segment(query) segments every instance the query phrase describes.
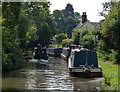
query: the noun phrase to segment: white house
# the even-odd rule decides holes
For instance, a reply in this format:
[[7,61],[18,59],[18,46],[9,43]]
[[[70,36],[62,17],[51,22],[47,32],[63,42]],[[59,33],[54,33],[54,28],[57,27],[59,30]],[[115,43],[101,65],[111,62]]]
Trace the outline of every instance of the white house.
[[87,20],[87,17],[86,12],[83,12],[82,18],[82,22],[79,23],[72,31],[72,32],[77,29],[90,31],[102,29],[100,27],[100,22],[89,22],[91,21]]

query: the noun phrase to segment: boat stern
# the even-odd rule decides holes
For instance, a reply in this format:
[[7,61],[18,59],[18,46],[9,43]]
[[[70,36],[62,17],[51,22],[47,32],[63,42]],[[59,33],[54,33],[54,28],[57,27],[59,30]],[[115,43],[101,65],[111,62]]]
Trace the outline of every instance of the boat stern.
[[71,68],[73,67],[69,68],[69,72],[71,76],[85,77],[87,78],[92,77],[102,77],[103,75],[102,76],[102,72],[101,68],[93,68],[95,69],[87,68]]

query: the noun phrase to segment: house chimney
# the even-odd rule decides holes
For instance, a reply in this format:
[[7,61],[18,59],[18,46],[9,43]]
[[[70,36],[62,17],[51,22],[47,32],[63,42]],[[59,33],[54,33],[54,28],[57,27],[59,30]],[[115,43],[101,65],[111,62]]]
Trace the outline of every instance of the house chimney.
[[87,17],[86,12],[83,12],[82,19],[82,23],[86,22],[87,21]]

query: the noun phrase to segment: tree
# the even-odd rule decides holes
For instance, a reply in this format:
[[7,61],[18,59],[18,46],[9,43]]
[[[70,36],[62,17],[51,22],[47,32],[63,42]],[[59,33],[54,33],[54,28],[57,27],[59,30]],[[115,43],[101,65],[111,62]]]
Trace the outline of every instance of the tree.
[[62,42],[62,46],[64,47],[68,47],[72,45],[73,43],[73,39],[64,39]]
[[23,58],[22,52],[20,46],[19,47],[19,42],[18,29],[17,31],[18,25],[18,21],[20,12],[21,4],[22,3],[16,3],[18,2],[14,3],[10,2],[11,3],[3,3],[2,9],[4,21],[1,23],[3,24],[2,27],[2,47],[3,45],[2,52],[3,52],[2,55],[3,56],[2,59],[2,63],[3,67],[2,68],[3,70],[7,70],[12,68],[21,67],[24,63],[25,65],[25,60]]
[[65,10],[66,10],[70,13],[74,13],[74,11],[73,7],[69,2],[65,8]]
[[27,51],[33,49],[33,47],[40,43],[44,45],[48,45],[51,37],[51,33],[53,36],[56,32],[56,25],[52,19],[53,16],[51,15],[49,10],[50,4],[49,2],[32,2],[28,3],[16,2],[4,2],[2,8],[3,15],[2,30],[2,39],[3,37],[2,44],[3,48],[2,49],[3,54],[2,52],[3,59],[2,57],[3,65],[3,70],[6,70],[20,67],[26,64],[26,59],[24,56]]
[[68,35],[63,33],[59,34],[56,36],[56,41],[60,44],[61,44],[63,40],[68,38]]
[[118,62],[120,61],[120,56],[119,58],[120,52],[120,40],[119,42],[120,36],[120,29],[119,31],[120,27],[120,2],[114,3],[116,2],[111,2],[110,9],[108,13],[108,14],[105,15],[105,20],[102,25],[102,32],[101,30],[102,36],[102,41],[103,41],[101,46],[101,50],[105,50],[105,53],[109,54],[110,52],[111,54],[111,50],[113,50],[117,52],[116,56],[115,54],[117,60],[115,61]]
[[93,50],[96,50],[97,48],[98,42],[99,30],[91,30],[93,31],[84,30],[76,29],[75,31],[74,29],[73,36],[74,44],[78,44],[76,45],[80,44],[86,48]]
[[80,21],[80,14],[78,12],[74,12],[73,6],[69,3],[68,3],[66,7],[64,8],[66,9],[61,10],[57,10],[53,11],[54,20],[57,24],[59,33],[67,33],[70,38],[72,35],[72,31],[77,25]]
[[[50,29],[47,23],[45,21],[41,26],[41,30],[37,32],[37,33],[39,37],[39,43],[40,43],[44,46],[48,45],[50,42],[51,34]],[[44,34],[44,35],[43,36],[43,34]]]
[[[49,43],[50,38],[57,33],[56,23],[54,23],[53,18],[53,16],[51,15],[49,10],[50,4],[49,2],[33,2],[27,5],[28,7],[27,11],[26,11],[29,16],[30,14],[30,19],[31,17],[34,21],[37,28],[37,33],[36,31],[38,38],[35,42],[34,44],[37,45],[39,43],[43,44],[44,45],[48,45]],[[43,38],[47,39],[47,41],[43,40]],[[46,33],[47,32],[49,33]]]

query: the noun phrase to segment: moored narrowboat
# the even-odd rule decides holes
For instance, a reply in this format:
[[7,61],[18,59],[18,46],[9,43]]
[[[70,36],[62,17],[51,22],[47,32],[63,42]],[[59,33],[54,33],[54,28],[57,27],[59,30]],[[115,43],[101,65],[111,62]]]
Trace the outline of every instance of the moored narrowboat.
[[48,59],[47,50],[46,48],[39,48],[35,47],[34,50],[34,54],[33,52],[34,59],[43,59],[47,60]]
[[70,50],[69,48],[63,48],[61,55],[60,55],[62,59],[67,60],[69,56]]
[[71,49],[71,54],[69,58],[68,63],[69,72],[71,76],[88,77],[102,77],[102,69],[98,66],[97,55],[95,51],[93,51],[86,49],[73,49],[72,51]]
[[72,45],[68,47],[64,47],[61,54],[61,58],[67,61],[68,61],[68,59],[70,55],[72,49],[79,49],[83,46],[79,45]]
[[51,56],[60,57],[60,56],[62,52],[62,48],[48,48],[47,51],[48,55]]

